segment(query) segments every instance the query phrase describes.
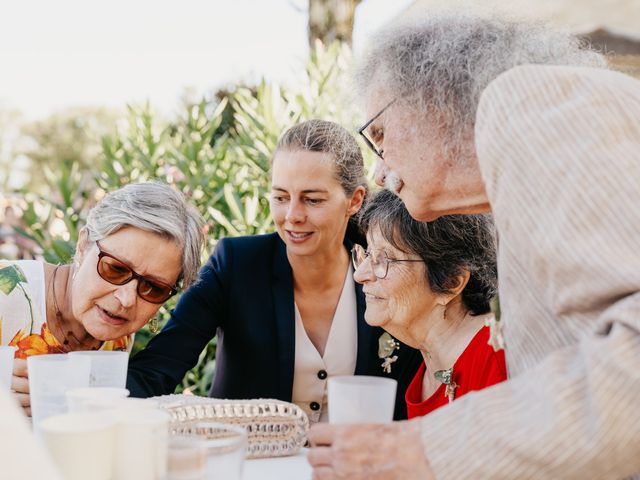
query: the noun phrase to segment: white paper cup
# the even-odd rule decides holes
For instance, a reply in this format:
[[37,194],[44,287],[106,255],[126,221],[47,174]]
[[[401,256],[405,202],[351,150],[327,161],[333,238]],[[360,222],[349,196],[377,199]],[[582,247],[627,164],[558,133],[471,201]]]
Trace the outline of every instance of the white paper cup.
[[98,414],[63,414],[49,417],[41,422],[41,438],[61,472],[65,480],[110,480],[112,476],[113,453],[115,426],[114,419]]
[[206,479],[215,480],[241,480],[248,442],[247,432],[245,428],[241,426],[215,422],[197,422],[190,430],[191,434],[205,440],[207,451]]
[[114,480],[161,480],[165,478],[167,473],[168,433],[170,416],[166,411],[158,409],[125,408],[112,411],[116,422],[116,431],[114,455]]
[[120,404],[118,401],[129,396],[129,392],[126,388],[104,387],[88,387],[84,388],[73,389],[66,392],[69,413],[94,413],[115,408]]
[[328,378],[328,410],[329,422],[334,424],[355,423],[387,423],[393,420],[397,382],[396,380],[382,377],[368,376],[336,376]]
[[39,433],[39,423],[49,417],[67,412],[66,392],[71,389],[83,387],[87,387],[89,382],[89,375],[91,363],[88,357],[73,357],[63,354],[55,354],[51,355],[41,355],[28,357],[27,362],[29,379],[30,397],[33,425],[35,432]]
[[124,388],[126,384],[127,371],[129,355],[128,352],[118,351],[77,351],[68,353],[71,356],[85,356],[91,358],[91,371],[90,375],[89,386],[94,387],[109,387]]
[[11,389],[11,383],[13,368],[13,362],[16,348],[12,346],[0,346],[0,388],[7,390]]

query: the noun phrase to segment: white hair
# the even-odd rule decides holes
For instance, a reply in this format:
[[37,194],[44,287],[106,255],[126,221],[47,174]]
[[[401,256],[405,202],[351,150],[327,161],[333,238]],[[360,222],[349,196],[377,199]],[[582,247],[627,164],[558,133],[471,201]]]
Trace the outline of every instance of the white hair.
[[153,182],[128,185],[106,195],[88,214],[86,225],[89,240],[98,241],[128,226],[151,232],[175,242],[183,250],[181,278],[185,287],[193,283],[197,277],[200,264],[200,257],[204,239],[202,218],[195,208],[187,202],[183,195],[166,184]]
[[428,17],[408,23],[394,24],[373,35],[371,47],[360,64],[356,79],[362,96],[375,94],[377,88],[390,93],[393,98],[413,109],[420,117],[436,122],[428,126],[435,131],[445,132],[442,148],[453,157],[468,158],[466,148],[473,148],[473,131],[478,101],[482,92],[493,79],[513,67],[524,64],[549,64],[600,67],[607,65],[602,56],[580,44],[576,38],[568,34],[552,30],[540,24],[497,19],[448,14]]

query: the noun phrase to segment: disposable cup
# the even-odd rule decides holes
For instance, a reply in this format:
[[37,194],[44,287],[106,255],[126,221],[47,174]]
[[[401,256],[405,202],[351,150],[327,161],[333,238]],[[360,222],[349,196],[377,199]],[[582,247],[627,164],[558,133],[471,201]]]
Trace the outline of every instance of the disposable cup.
[[68,390],[66,394],[69,413],[89,413],[107,410],[115,408],[119,405],[121,399],[128,397],[129,392],[126,388],[104,387],[87,387]]
[[113,455],[115,424],[113,419],[103,415],[84,413],[80,414],[65,414],[52,416],[42,421],[40,426],[42,439],[63,476],[67,480],[110,480],[112,476]]
[[90,373],[89,386],[94,387],[108,387],[125,388],[129,355],[128,352],[120,351],[77,351],[68,353],[71,356],[85,356],[91,359],[91,369]]
[[32,419],[35,432],[39,434],[39,426],[42,421],[50,416],[67,413],[66,391],[76,388],[87,387],[89,382],[89,375],[91,363],[88,357],[74,357],[63,354],[53,354],[51,355],[41,355],[28,357],[27,361]]
[[114,454],[114,480],[163,480],[167,474],[168,433],[170,416],[165,410],[146,408],[129,408],[125,407],[112,411],[116,422],[116,430]]
[[336,376],[328,379],[328,412],[329,422],[334,424],[355,423],[385,423],[393,421],[394,408],[397,384],[396,380],[382,377],[366,376]]

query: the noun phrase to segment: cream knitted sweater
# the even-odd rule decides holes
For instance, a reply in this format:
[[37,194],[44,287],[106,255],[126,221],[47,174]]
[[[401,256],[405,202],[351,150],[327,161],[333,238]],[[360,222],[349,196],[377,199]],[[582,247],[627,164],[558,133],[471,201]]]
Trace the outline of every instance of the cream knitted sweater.
[[623,478],[640,473],[640,81],[612,71],[570,67],[522,66],[509,71],[491,83],[481,98],[476,121],[477,153],[499,236],[499,278],[503,328],[510,381],[470,395],[421,419],[426,454],[439,479],[498,479]]

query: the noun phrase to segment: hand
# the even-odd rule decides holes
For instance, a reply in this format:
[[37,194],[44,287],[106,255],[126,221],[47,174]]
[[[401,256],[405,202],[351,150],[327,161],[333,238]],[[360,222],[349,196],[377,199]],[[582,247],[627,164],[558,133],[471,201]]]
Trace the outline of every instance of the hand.
[[28,375],[27,366],[27,361],[24,359],[14,359],[11,387],[14,392],[16,397],[23,408],[25,413],[29,418],[31,415]]
[[434,476],[423,451],[419,420],[407,422],[397,422],[379,425],[339,425],[317,424],[310,429],[307,437],[312,447],[308,455],[308,460],[313,468],[313,480],[347,479],[352,480],[391,480],[395,479],[410,480],[432,480]]

